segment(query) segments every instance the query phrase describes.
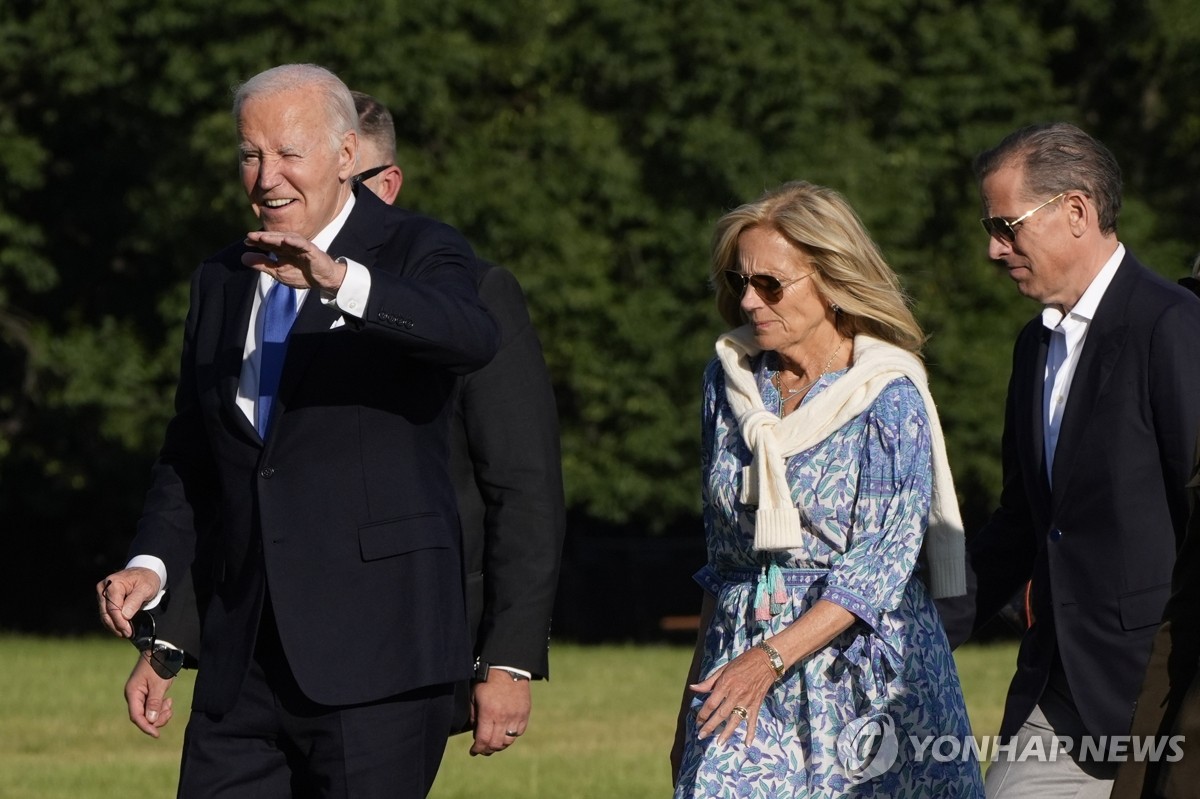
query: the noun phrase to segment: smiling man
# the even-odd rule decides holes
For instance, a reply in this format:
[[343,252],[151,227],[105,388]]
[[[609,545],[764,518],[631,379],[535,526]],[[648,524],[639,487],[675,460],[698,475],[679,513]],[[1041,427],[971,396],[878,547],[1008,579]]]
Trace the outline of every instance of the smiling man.
[[987,772],[988,797],[1108,796],[1116,762],[1076,759],[1083,736],[1126,736],[1151,640],[1168,595],[1176,548],[1184,534],[1188,503],[1185,491],[1196,438],[1200,392],[1200,301],[1183,289],[1149,272],[1117,239],[1117,218],[1121,203],[1121,175],[1114,157],[1104,146],[1071,124],[1053,124],[1020,129],[977,158],[989,257],[1021,294],[1042,304],[1043,311],[1023,328],[1015,345],[1003,437],[1004,480],[999,509],[967,546],[977,582],[975,626],[985,623],[1030,579],[1033,624],[1024,636],[1001,727],[1002,736],[1017,736],[1019,754],[1037,737],[1050,753],[1052,736],[1074,739],[1071,757],[1011,759],[1003,756]]
[[[460,536],[449,467],[448,434],[456,376],[486,364],[498,347],[497,325],[476,294],[472,252],[458,232],[434,220],[391,207],[351,182],[357,166],[357,114],[349,91],[334,74],[313,65],[284,65],[259,74],[237,89],[234,102],[243,186],[262,227],[204,261],[194,274],[175,406],[126,566],[96,586],[104,624],[129,638],[136,612],[189,572],[196,552],[212,553],[213,579],[203,627],[204,668],[198,672],[182,761],[179,796],[424,797],[437,772],[453,707],[452,684],[472,676],[472,659],[464,609]],[[153,654],[156,640],[138,633]]]

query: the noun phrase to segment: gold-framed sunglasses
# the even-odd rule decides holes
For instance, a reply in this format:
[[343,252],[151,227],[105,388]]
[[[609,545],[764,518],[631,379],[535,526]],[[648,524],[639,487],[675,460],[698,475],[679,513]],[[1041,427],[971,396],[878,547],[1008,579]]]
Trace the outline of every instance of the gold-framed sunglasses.
[[1033,209],[1027,212],[1011,222],[1000,216],[980,219],[982,224],[988,235],[1000,241],[1011,243],[1015,241],[1018,226],[1022,224],[1039,211],[1069,193],[1064,191]]
[[722,273],[728,289],[734,296],[741,298],[748,286],[752,286],[763,301],[772,305],[780,302],[783,296],[783,291],[789,286],[815,274],[811,272],[795,279],[784,282],[769,274],[750,274],[731,269],[725,269]]

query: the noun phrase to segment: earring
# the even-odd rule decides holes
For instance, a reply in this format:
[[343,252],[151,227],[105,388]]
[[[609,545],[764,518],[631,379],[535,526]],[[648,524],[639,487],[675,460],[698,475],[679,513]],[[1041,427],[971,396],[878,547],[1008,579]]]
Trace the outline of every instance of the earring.
[[831,302],[829,308],[836,314],[841,312],[841,308],[835,303]]

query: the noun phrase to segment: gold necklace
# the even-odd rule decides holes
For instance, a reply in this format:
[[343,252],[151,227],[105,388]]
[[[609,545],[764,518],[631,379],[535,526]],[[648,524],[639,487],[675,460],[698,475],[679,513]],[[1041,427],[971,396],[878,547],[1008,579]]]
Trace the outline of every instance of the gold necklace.
[[828,370],[834,360],[840,352],[846,338],[840,338],[838,346],[828,358],[816,378],[798,387],[785,389],[782,382],[782,368],[774,374],[774,383],[781,397],[781,407],[799,395],[801,395],[813,386]]

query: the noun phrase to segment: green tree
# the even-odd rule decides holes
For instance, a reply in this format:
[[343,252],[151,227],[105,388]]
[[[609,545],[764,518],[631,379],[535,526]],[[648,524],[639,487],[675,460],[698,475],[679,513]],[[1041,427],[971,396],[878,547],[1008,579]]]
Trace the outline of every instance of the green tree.
[[1187,0],[1106,3],[1074,0],[1037,9],[1010,0],[981,4],[936,0],[785,0],[781,3],[596,0],[375,0],[366,2],[234,0],[216,10],[202,0],[18,0],[0,7],[0,491],[14,562],[63,561],[64,583],[85,584],[122,558],[173,391],[188,275],[200,258],[254,226],[236,177],[230,87],[263,68],[290,60],[319,62],[387,103],[396,115],[405,188],[400,202],[461,227],[481,255],[513,269],[525,287],[556,385],[562,423],[566,485],[576,533],[614,529],[698,534],[698,408],[701,374],[720,328],[706,283],[708,238],[717,216],[780,182],[802,177],[846,193],[904,279],[930,337],[927,356],[969,527],[984,519],[999,490],[998,444],[1011,343],[1020,325],[1037,311],[987,264],[970,160],[1017,125],[1057,118],[1078,121],[1113,147],[1129,178],[1122,238],[1168,274],[1180,274],[1194,250],[1195,213],[1200,146],[1198,23]]

